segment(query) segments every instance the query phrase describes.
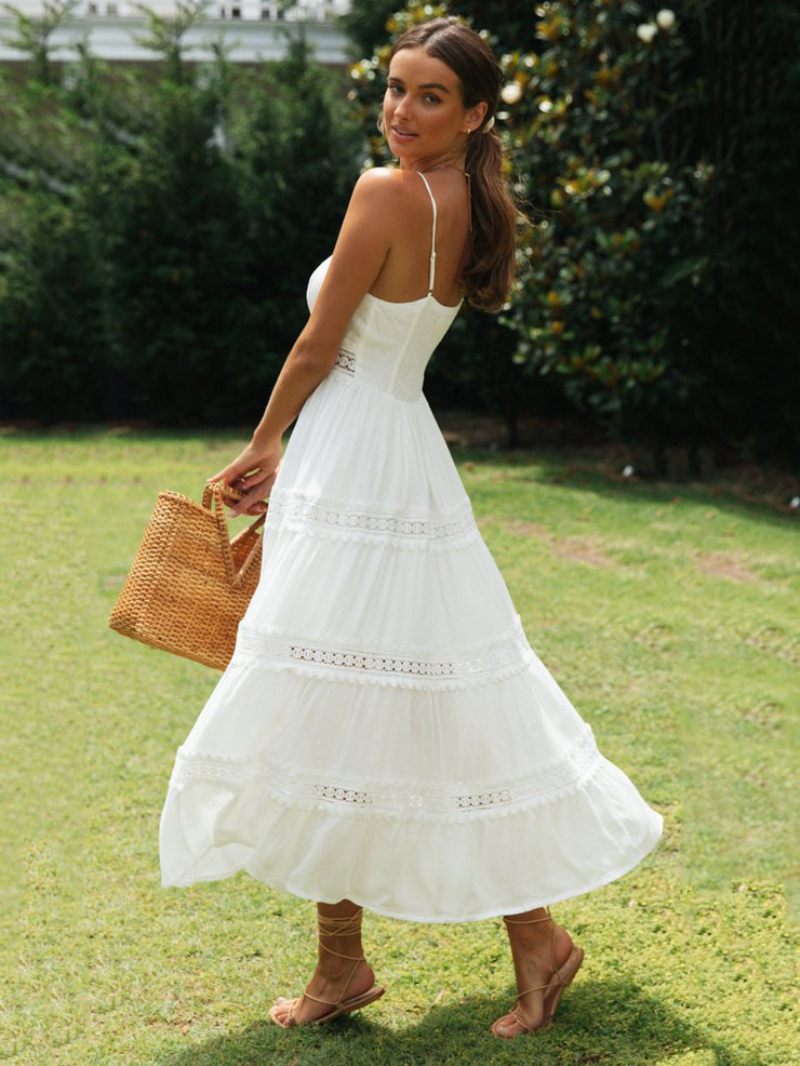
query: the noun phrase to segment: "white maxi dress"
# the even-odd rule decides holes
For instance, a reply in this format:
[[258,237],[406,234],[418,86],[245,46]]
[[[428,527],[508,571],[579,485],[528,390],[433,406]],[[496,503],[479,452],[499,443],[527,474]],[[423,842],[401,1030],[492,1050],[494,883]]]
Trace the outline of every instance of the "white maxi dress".
[[[425,366],[460,310],[434,298],[436,203],[426,178],[420,174],[431,197],[433,219],[428,294],[397,304],[366,293],[351,317],[335,365],[306,401],[297,418],[269,498],[259,584],[239,627],[235,653],[183,743],[178,747],[160,819],[159,846],[163,888],[225,878],[239,871],[307,900],[335,903],[345,897],[381,915],[423,922],[456,922],[518,912],[585,893],[627,873],[658,844],[663,817],[648,805],[626,774],[599,752],[594,735],[529,644],[506,584],[476,525],[471,503],[422,389]],[[331,257],[308,280],[307,303],[312,307]]]

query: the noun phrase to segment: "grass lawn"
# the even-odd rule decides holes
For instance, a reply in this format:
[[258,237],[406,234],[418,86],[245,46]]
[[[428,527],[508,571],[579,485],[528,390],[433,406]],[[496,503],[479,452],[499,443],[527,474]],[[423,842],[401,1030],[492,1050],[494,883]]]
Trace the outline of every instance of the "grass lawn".
[[576,470],[570,452],[453,451],[485,539],[498,562],[533,646],[595,732],[600,746],[666,818],[663,842],[633,873],[597,891],[555,906],[554,914],[586,949],[586,960],[548,1032],[507,1042],[491,1037],[489,1023],[514,1003],[513,974],[501,919],[455,924],[404,923],[365,913],[365,946],[387,995],[364,1011],[316,1030],[280,1030],[265,1018],[274,996],[299,994],[314,964],[314,905],[260,884],[243,872],[223,881],[164,891],[158,879],[158,820],[175,754],[220,675],[204,667],[123,639],[105,624],[159,490],[170,487],[199,499],[204,478],[234,457],[243,441],[227,434],[96,432],[53,434],[8,433],[1,439],[3,584],[3,943],[0,1056],[18,1064],[378,1066],[538,1063],[542,1066],[785,1066],[800,1062],[796,967],[798,888],[797,784],[799,623],[798,520],[714,491],[712,485],[614,482],[597,472]]

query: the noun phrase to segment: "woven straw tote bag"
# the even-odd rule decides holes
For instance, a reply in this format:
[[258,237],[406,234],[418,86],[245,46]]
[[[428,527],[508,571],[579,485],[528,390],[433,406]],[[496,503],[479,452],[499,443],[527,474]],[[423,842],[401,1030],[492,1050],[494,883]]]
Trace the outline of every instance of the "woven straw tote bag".
[[220,482],[205,485],[201,504],[175,491],[160,492],[129,572],[107,622],[113,630],[144,643],[224,671],[233,654],[238,626],[258,583],[263,536],[259,530],[266,518],[266,512],[230,541],[221,493],[233,498],[241,498],[241,494]]

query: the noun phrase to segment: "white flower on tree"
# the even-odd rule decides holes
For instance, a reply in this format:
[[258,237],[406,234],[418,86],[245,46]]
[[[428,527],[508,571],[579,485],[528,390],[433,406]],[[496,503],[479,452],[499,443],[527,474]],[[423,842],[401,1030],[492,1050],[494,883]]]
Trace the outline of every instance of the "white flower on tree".
[[505,84],[501,91],[501,97],[505,104],[514,104],[518,102],[522,95],[522,89],[518,81],[513,81]]
[[636,32],[638,37],[645,43],[650,43],[657,32],[657,27],[655,23],[646,23],[638,25]]
[[659,27],[664,30],[669,29],[675,24],[675,16],[673,10],[664,8],[660,10],[656,15],[656,21]]

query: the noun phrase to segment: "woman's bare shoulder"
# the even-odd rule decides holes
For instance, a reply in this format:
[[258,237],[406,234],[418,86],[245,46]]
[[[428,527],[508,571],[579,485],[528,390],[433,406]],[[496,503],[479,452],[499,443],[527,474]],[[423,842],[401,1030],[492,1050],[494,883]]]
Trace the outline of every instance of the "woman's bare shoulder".
[[352,198],[361,200],[364,204],[378,211],[388,210],[395,213],[404,211],[413,200],[413,184],[410,178],[411,172],[388,166],[376,166],[364,170],[357,179],[353,191]]

